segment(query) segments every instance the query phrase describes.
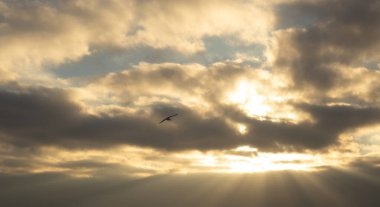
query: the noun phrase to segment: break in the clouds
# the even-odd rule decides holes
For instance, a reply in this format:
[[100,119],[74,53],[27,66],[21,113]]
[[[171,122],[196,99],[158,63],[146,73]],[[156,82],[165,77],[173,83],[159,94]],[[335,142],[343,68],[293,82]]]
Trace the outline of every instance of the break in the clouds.
[[[321,169],[327,165],[344,165],[360,157],[378,157],[380,114],[379,53],[380,3],[371,0],[263,1],[250,0],[196,1],[175,0],[155,1],[114,0],[110,1],[96,0],[11,1],[3,0],[0,4],[0,119],[0,173],[19,173],[56,172],[77,176],[118,175],[122,170],[129,176],[177,172],[225,172],[294,169]],[[158,123],[162,118],[178,112],[171,122]]]

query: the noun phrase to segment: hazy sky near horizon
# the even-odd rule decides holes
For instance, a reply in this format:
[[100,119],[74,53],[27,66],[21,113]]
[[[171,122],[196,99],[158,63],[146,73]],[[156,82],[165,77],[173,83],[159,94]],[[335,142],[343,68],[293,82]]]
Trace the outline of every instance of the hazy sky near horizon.
[[[291,170],[300,170],[304,173],[321,173],[325,170],[342,169],[346,172],[353,166],[365,166],[375,172],[380,167],[380,2],[375,0],[271,0],[267,1],[251,0],[57,0],[0,0],[0,169],[1,179],[23,175],[28,179],[37,175],[57,175],[72,179],[126,178],[130,179],[166,174],[170,175],[200,173],[243,173]],[[163,117],[179,113],[172,121],[158,124]],[[370,180],[373,185],[379,185],[379,176],[372,174]]]

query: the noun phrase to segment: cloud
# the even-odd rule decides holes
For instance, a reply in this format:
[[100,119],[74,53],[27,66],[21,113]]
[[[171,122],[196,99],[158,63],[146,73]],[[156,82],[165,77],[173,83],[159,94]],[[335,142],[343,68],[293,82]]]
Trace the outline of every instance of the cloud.
[[[380,4],[374,0],[317,0],[313,1],[283,0],[264,1],[252,0],[193,0],[109,0],[50,0],[18,1],[0,0],[0,206],[158,206],[309,206],[378,206],[379,178],[380,75],[379,66]],[[180,114],[170,121],[159,124],[162,118],[175,113]],[[251,172],[243,175],[235,172]]]
[[137,21],[137,26],[136,30],[130,39],[134,43],[145,44],[155,48],[173,48],[186,53],[192,53],[204,50],[203,38],[211,36],[232,36],[236,37],[236,41],[246,44],[259,43],[265,43],[273,21],[273,16],[270,9],[270,3],[264,3],[257,1],[231,1],[227,0],[221,1],[194,1],[190,3],[187,1],[174,1],[171,0],[158,3],[154,1],[137,1],[138,8]]
[[151,103],[155,101],[162,101],[166,100],[170,102],[186,104],[198,108],[207,102],[211,104],[216,101],[224,98],[226,92],[232,89],[240,80],[244,75],[251,76],[258,76],[254,70],[250,70],[242,67],[238,64],[232,63],[218,63],[213,65],[208,68],[198,64],[188,64],[184,65],[172,63],[153,64],[141,63],[133,68],[125,70],[121,72],[111,73],[105,76],[101,77],[94,81],[89,83],[87,87],[89,91],[101,91],[106,94],[112,94],[107,98],[111,98],[116,101],[138,105],[140,103]]
[[[292,28],[276,31],[274,36],[277,40],[277,48],[275,52],[275,67],[286,70],[292,79],[296,88],[301,89],[306,87],[306,90],[315,89],[319,91],[325,92],[341,86],[342,82],[346,81],[342,76],[342,71],[337,70],[335,66],[338,64],[345,66],[351,66],[360,65],[370,60],[377,61],[379,60],[378,52],[380,48],[379,36],[380,32],[379,28],[380,22],[379,14],[380,7],[378,1],[368,0],[364,2],[334,0],[336,1],[323,1],[316,1],[306,2],[298,1],[289,3],[285,3],[286,6],[302,13],[306,16],[312,14],[316,19],[314,24],[301,28]],[[350,83],[356,83],[354,78]]]
[[310,115],[312,120],[307,120],[295,123],[285,120],[278,121],[269,119],[261,120],[254,117],[248,117],[242,112],[230,107],[225,108],[225,114],[233,120],[246,126],[246,132],[245,137],[250,145],[264,151],[293,151],[291,150],[301,151],[309,149],[316,150],[322,150],[332,146],[341,144],[341,136],[349,132],[353,132],[358,129],[365,126],[373,126],[379,123],[380,108],[374,107],[366,107],[362,108],[353,106],[331,106],[321,105],[297,104],[294,106]]
[[350,103],[358,105],[377,106],[379,105],[380,101],[378,97],[380,85],[377,80],[380,78],[380,71],[370,69],[362,67],[337,66],[333,68],[341,74],[341,79],[339,87],[335,87],[325,94],[325,98],[328,98],[337,102],[341,101],[342,102]]
[[[13,80],[53,78],[39,70],[66,63],[79,60],[85,56],[107,48],[124,48],[146,47],[158,49],[171,49],[184,54],[193,54],[204,50],[204,38],[212,36],[233,36],[236,44],[265,43],[273,18],[268,5],[253,1],[206,1],[189,2],[185,1],[165,1],[158,3],[154,1],[114,0],[106,2],[100,0],[64,1],[0,1],[0,30],[2,34],[0,38],[0,63],[1,81]],[[242,10],[240,3],[245,5]],[[34,71],[31,76],[29,71]]]
[[[194,149],[199,150],[222,149],[231,149],[241,145],[248,144],[261,150],[268,151],[303,151],[308,149],[317,150],[326,148],[339,143],[339,138],[342,134],[362,127],[374,125],[380,123],[380,109],[373,107],[363,107],[332,105],[290,104],[298,111],[302,111],[310,116],[311,120],[302,120],[295,122],[284,120],[275,120],[251,116],[235,105],[224,101],[225,90],[232,87],[243,76],[255,77],[260,72],[249,69],[233,68],[234,65],[222,64],[209,69],[194,65],[183,66],[176,64],[144,65],[139,68],[109,75],[103,78],[96,80],[93,84],[105,89],[111,97],[119,96],[114,100],[121,105],[113,107],[114,102],[108,107],[101,102],[99,108],[86,104],[79,105],[74,94],[68,90],[40,87],[12,87],[0,91],[0,106],[1,110],[0,129],[6,141],[17,146],[61,146],[71,148],[106,148],[126,144],[157,148],[167,150],[181,150]],[[162,125],[157,124],[161,119],[171,113],[181,114],[173,121]],[[246,128],[246,133],[240,133],[234,123],[243,124]],[[187,93],[195,103],[182,101],[181,97]],[[198,112],[197,104],[209,106]],[[134,102],[139,95],[149,98]],[[162,98],[150,99],[150,96]]]
[[[247,133],[240,135],[240,143],[247,143],[262,150],[276,151],[287,150],[323,149],[330,146],[339,144],[341,135],[358,128],[379,123],[379,110],[376,106],[336,105],[329,105],[331,102],[316,104],[299,104],[304,101],[304,97],[293,96],[293,100],[277,102],[264,102],[270,105],[271,116],[293,108],[294,113],[305,114],[310,117],[294,122],[290,119],[256,117],[249,114],[239,105],[232,104],[226,101],[227,94],[231,92],[245,78],[249,79],[248,85],[253,87],[248,89],[253,90],[258,87],[262,92],[253,95],[259,96],[261,93],[266,94],[271,93],[279,96],[283,95],[283,88],[276,87],[270,82],[271,78],[263,78],[260,69],[243,68],[236,64],[225,64],[221,63],[207,69],[199,65],[159,64],[145,64],[137,66],[134,69],[108,75],[95,81],[89,86],[97,86],[91,90],[97,91],[104,90],[117,100],[132,104],[136,107],[147,105],[158,100],[146,98],[139,104],[134,103],[133,97],[160,97],[170,103],[183,103],[193,110],[199,110],[205,114],[214,114],[224,120],[230,120],[235,123],[241,123],[245,125]],[[260,107],[256,104],[248,107]],[[196,101],[192,104],[187,99]],[[241,93],[252,93],[248,90]],[[196,105],[209,106],[203,108]],[[248,97],[248,100],[256,97]],[[246,103],[238,103],[243,105]]]
[[[26,74],[30,71],[36,72],[50,64],[59,64],[69,61],[76,60],[90,53],[91,47],[98,47],[119,44],[123,38],[123,33],[127,32],[129,25],[131,13],[128,1],[122,4],[116,0],[103,5],[100,1],[53,1],[49,3],[41,1],[35,1],[31,2],[25,1],[5,1],[0,3],[0,10],[2,14],[0,30],[2,34],[0,41],[2,47],[0,50],[0,67],[3,71],[8,73],[11,79],[19,79],[26,78],[21,74]],[[118,23],[114,22],[118,19]]]
[[[1,109],[0,129],[6,140],[18,146],[49,145],[58,145],[76,148],[87,147],[107,147],[120,144],[128,144],[154,147],[171,150],[225,148],[234,147],[239,143],[238,139],[232,139],[238,135],[235,130],[231,127],[220,117],[203,117],[190,109],[182,105],[171,106],[164,104],[158,104],[150,106],[151,112],[147,113],[140,111],[140,113],[106,114],[94,115],[83,113],[80,107],[71,101],[66,93],[60,89],[34,88],[27,88],[22,91],[0,91]],[[183,118],[176,120],[176,124],[158,125],[159,120],[173,110]]]
[[[279,2],[261,3],[254,1],[235,2],[227,1],[218,2],[213,1],[189,3],[185,1],[166,1],[159,3],[152,1],[121,1],[115,0],[106,4],[101,1],[66,1],[2,2],[0,8],[2,12],[0,29],[6,34],[0,38],[4,46],[0,51],[1,69],[7,75],[27,78],[36,75],[26,68],[49,68],[48,64],[59,64],[77,60],[90,53],[107,48],[147,47],[176,50],[181,53],[196,53],[202,50],[205,39],[213,36],[233,38],[232,44],[266,44],[269,37],[276,40],[274,70],[251,67],[228,60],[208,65],[167,63],[155,64],[141,63],[123,71],[112,73],[85,82],[78,81],[83,88],[59,89],[50,87],[40,87],[32,81],[15,88],[0,90],[1,110],[0,127],[3,139],[17,146],[41,146],[52,145],[73,148],[77,147],[104,148],[126,144],[169,150],[200,149],[230,149],[243,144],[248,144],[261,150],[278,151],[287,150],[324,149],[339,143],[340,136],[349,131],[378,123],[378,87],[378,71],[359,66],[364,60],[377,58],[378,42],[372,40],[377,32],[377,3],[368,0],[368,7],[351,1],[339,8],[339,1],[334,1],[334,5],[328,1],[301,2],[297,1],[282,3],[292,9],[310,11],[317,20],[310,25],[274,31],[273,36],[267,36],[273,25],[273,11],[271,6]],[[162,126],[156,125],[160,119],[174,111],[180,115],[176,121]],[[294,83],[293,87],[282,77],[282,68]],[[353,11],[360,11],[361,16],[351,17]],[[238,127],[245,127],[245,133],[238,132]],[[348,106],[337,106],[340,102]]]

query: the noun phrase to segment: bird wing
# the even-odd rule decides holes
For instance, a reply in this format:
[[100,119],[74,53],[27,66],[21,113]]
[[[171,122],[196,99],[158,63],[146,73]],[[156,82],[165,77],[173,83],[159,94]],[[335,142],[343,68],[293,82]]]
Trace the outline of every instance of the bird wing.
[[179,114],[175,114],[173,115],[172,115],[166,118],[170,118],[178,115]]
[[179,114],[175,114],[170,116],[169,116],[165,118],[161,121],[158,123],[161,123],[167,120],[170,120],[170,118],[178,115]]

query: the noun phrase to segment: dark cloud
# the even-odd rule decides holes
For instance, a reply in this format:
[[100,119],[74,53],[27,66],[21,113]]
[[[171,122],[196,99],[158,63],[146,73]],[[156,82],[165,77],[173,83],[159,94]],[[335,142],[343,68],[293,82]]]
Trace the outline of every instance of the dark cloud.
[[[374,58],[378,58],[378,52],[380,48],[380,5],[378,1],[374,0],[357,1],[353,0],[339,0],[327,1],[324,0],[320,1],[298,1],[285,4],[286,10],[297,11],[298,15],[306,18],[311,16],[315,19],[315,23],[302,29],[297,28],[281,31],[278,36],[279,48],[275,63],[276,67],[288,69],[294,82],[297,87],[308,86],[312,86],[320,90],[327,90],[340,85],[343,80],[340,73],[334,68],[333,64],[352,65],[356,65]],[[278,24],[282,24],[280,18]]]
[[[111,177],[115,178],[118,177],[123,178],[123,179],[127,177],[131,178],[135,177],[140,174],[154,174],[158,173],[154,170],[140,168],[114,162],[115,163],[109,163],[100,161],[100,159],[86,159],[84,160],[70,161],[66,162],[62,162],[54,164],[50,164],[50,166],[55,167],[64,168],[69,173],[73,175],[77,175],[81,173],[87,175],[96,179]],[[45,166],[49,166],[49,164],[45,164]]]
[[373,124],[380,123],[380,108],[360,108],[349,106],[330,106],[304,105],[299,108],[310,114],[315,119],[313,123],[307,122],[297,124],[287,123],[276,123],[264,121],[254,121],[252,130],[257,139],[252,139],[253,143],[259,146],[261,145],[270,147],[277,146],[281,148],[283,146],[298,149],[306,148],[307,149],[319,149],[324,148],[333,144],[338,144],[339,136],[345,132],[356,129],[363,126],[367,126]]
[[0,205],[17,207],[22,206],[85,206],[140,206],[144,207],[153,206],[216,206],[220,207],[245,206],[260,206],[267,207],[272,206],[297,207],[312,206],[345,207],[376,206],[380,205],[380,199],[378,199],[380,170],[370,162],[358,161],[353,167],[346,170],[341,170],[330,168],[317,172],[279,172],[244,174],[204,174],[182,175],[170,175],[156,176],[133,180],[129,178],[113,177],[86,179],[73,178],[58,174],[12,175],[0,174]]
[[319,150],[335,144],[339,144],[339,136],[346,132],[349,132],[364,126],[368,126],[380,123],[380,108],[372,107],[338,106],[313,105],[307,104],[296,104],[297,108],[311,115],[314,121],[308,121],[297,123],[293,123],[289,121],[260,120],[248,117],[234,108],[229,107],[225,107],[226,115],[239,122],[246,124],[248,133],[244,137],[246,142],[251,145],[265,151],[276,151],[291,150],[301,151],[308,149]]
[[40,87],[42,88],[34,88],[23,90],[14,91],[0,90],[0,128],[2,132],[11,136],[11,141],[20,145],[33,145],[35,142],[49,144],[57,141],[53,135],[54,133],[59,134],[58,131],[69,127],[81,119],[79,107],[68,100],[68,97],[64,91],[56,89],[49,89]]
[[[179,104],[169,105],[160,103],[152,104],[146,109],[136,113],[102,113],[98,115],[85,114],[78,105],[71,101],[69,94],[61,89],[37,88],[21,88],[13,90],[0,90],[0,129],[5,141],[19,147],[50,145],[72,148],[104,148],[124,144],[153,147],[168,150],[177,150],[196,149],[200,150],[217,149],[230,149],[243,144],[249,144],[262,150],[277,151],[290,150],[319,149],[339,143],[339,136],[345,132],[380,122],[380,108],[367,107],[363,108],[350,106],[330,106],[299,104],[298,108],[310,114],[314,122],[293,123],[284,121],[278,122],[271,120],[260,120],[249,117],[234,107],[228,107],[216,109],[223,111],[221,116],[201,115],[189,108]],[[227,123],[226,118],[245,124],[247,128],[247,134],[239,134],[236,129]],[[179,115],[174,121],[157,124],[161,119],[171,113],[178,113]]]
[[[155,104],[150,107],[152,113],[143,113],[114,115],[104,113],[98,116],[83,113],[80,107],[71,101],[67,94],[62,89],[34,88],[15,91],[0,90],[0,130],[7,137],[6,141],[18,146],[58,145],[72,148],[91,147],[99,148],[122,144],[128,144],[153,147],[170,150],[193,149],[199,149],[230,148],[238,145],[237,133],[231,126],[227,125],[222,117],[203,117],[188,108],[181,105],[170,106],[162,104]],[[174,112],[179,114],[175,121],[162,124],[157,124],[162,118]]]

